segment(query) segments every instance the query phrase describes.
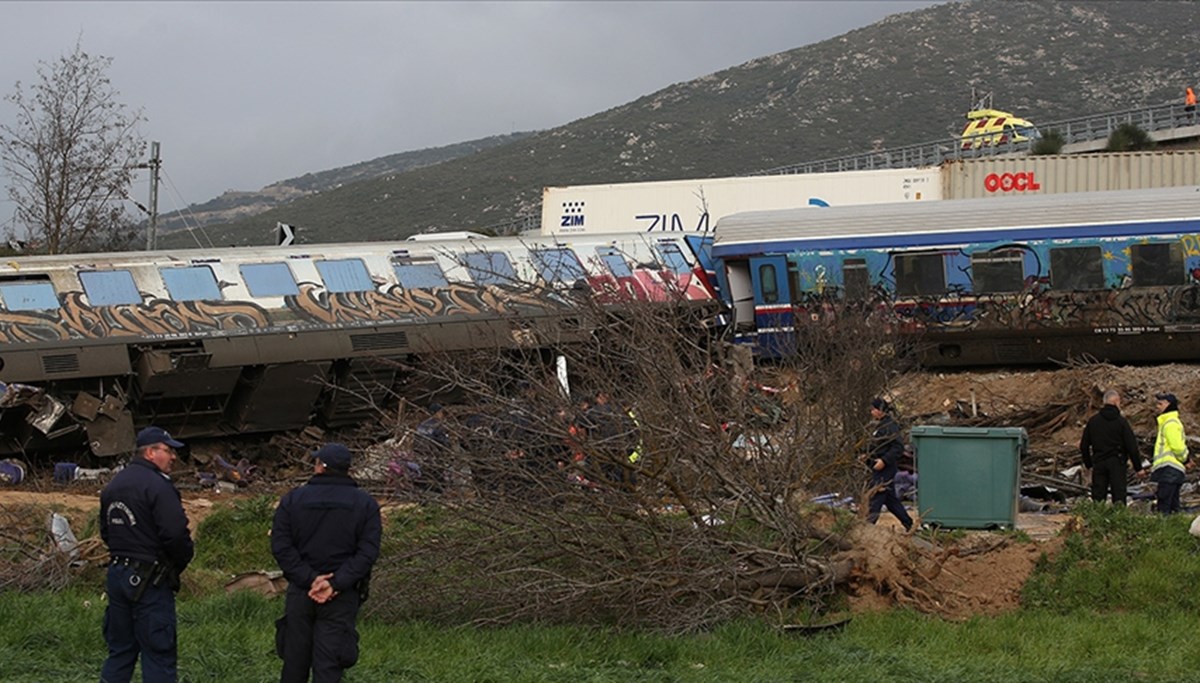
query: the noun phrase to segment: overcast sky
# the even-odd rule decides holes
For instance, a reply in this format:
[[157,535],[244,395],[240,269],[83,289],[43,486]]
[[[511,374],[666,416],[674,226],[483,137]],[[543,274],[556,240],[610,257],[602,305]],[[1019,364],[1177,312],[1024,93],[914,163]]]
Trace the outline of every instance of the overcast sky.
[[[15,82],[36,83],[37,65],[70,53],[79,39],[85,52],[114,58],[108,73],[124,104],[144,112],[143,137],[161,142],[165,185],[160,188],[159,210],[164,213],[208,200],[229,189],[255,190],[276,181],[397,153],[512,132],[549,129],[628,102],[658,90],[760,57],[826,39],[894,14],[938,4],[933,0],[767,2],[609,1],[601,2],[211,2],[0,2],[0,94],[12,94]],[[0,234],[11,224],[12,204],[0,192]],[[143,176],[132,193],[145,204],[149,185]],[[0,102],[0,121],[12,123],[12,107]]]

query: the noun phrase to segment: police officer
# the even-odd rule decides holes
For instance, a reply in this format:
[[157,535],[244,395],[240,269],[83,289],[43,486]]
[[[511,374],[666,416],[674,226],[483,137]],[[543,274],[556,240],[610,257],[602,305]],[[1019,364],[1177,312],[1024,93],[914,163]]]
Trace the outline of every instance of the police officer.
[[382,524],[379,505],[370,495],[358,487],[349,474],[352,458],[349,448],[339,443],[329,443],[315,452],[314,476],[305,484],[285,494],[275,512],[271,534],[271,550],[288,583],[284,615],[276,624],[276,651],[283,660],[281,683],[306,683],[311,669],[313,683],[340,682],[343,670],[354,665],[358,657],[358,636],[355,625],[360,605],[365,598],[371,569],[379,554]]
[[898,470],[898,462],[904,451],[900,427],[890,415],[890,404],[882,398],[876,398],[871,401],[870,413],[876,424],[871,440],[871,452],[864,458],[871,472],[871,487],[879,490],[870,497],[867,520],[874,525],[878,519],[881,511],[885,506],[901,523],[906,531],[912,530],[913,520],[904,507],[895,490],[895,480]]
[[179,586],[179,576],[193,558],[194,548],[179,493],[168,476],[183,444],[175,440],[163,429],[151,426],[137,433],[135,458],[101,491],[100,533],[111,554],[106,586],[108,599],[103,629],[109,653],[101,672],[102,683],[127,683],[131,678],[140,652],[144,681],[173,682],[177,680],[177,652],[175,594]]

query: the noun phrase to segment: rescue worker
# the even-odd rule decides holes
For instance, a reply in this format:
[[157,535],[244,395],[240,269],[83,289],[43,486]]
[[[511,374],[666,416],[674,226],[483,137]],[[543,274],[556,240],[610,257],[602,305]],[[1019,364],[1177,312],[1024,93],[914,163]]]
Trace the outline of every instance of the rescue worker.
[[1160,393],[1155,395],[1156,403],[1159,414],[1157,418],[1157,432],[1149,479],[1157,484],[1155,496],[1157,511],[1161,514],[1171,514],[1180,510],[1180,488],[1185,479],[1186,464],[1189,454],[1182,425],[1178,412],[1178,400],[1173,393]]
[[356,664],[358,657],[358,636],[356,622],[361,603],[366,599],[370,572],[379,555],[382,525],[379,504],[349,476],[352,454],[344,444],[328,443],[314,453],[314,475],[307,483],[284,494],[275,512],[271,532],[271,551],[288,582],[284,616],[276,622],[276,651],[283,660],[280,683],[306,683],[311,670],[313,683],[332,683],[341,680],[344,670]]
[[901,523],[907,532],[913,528],[913,520],[904,507],[895,490],[895,480],[898,470],[897,464],[904,452],[904,445],[902,440],[900,427],[890,415],[890,404],[882,398],[876,398],[871,401],[870,415],[877,422],[871,437],[871,452],[863,456],[871,472],[871,487],[877,491],[870,497],[867,521],[873,524],[877,522],[882,508],[886,507]]
[[1191,113],[1195,111],[1196,103],[1196,96],[1192,87],[1188,86],[1185,93],[1185,112]]
[[446,410],[440,403],[435,402],[429,405],[430,416],[417,425],[413,446],[413,452],[421,469],[423,488],[438,494],[448,488],[452,480],[450,465],[452,441],[445,424]]
[[107,602],[103,630],[109,653],[101,672],[101,683],[129,683],[140,653],[143,682],[174,682],[178,679],[175,593],[179,587],[179,576],[193,558],[194,547],[180,495],[168,476],[183,444],[173,439],[165,430],[151,425],[137,433],[134,459],[101,491],[99,529],[110,555],[106,584]]
[[1121,398],[1118,391],[1111,389],[1104,392],[1102,409],[1085,424],[1079,446],[1084,466],[1092,471],[1091,495],[1094,501],[1103,502],[1111,492],[1113,504],[1121,506],[1126,505],[1127,479],[1126,461],[1132,464],[1135,472],[1140,472],[1142,468],[1135,435],[1127,420],[1120,413]]
[[612,402],[608,391],[600,390],[595,394],[594,401],[586,416],[592,443],[600,457],[599,469],[607,480],[619,484],[636,485],[636,478],[633,467],[641,457],[638,425],[631,410],[624,409]]

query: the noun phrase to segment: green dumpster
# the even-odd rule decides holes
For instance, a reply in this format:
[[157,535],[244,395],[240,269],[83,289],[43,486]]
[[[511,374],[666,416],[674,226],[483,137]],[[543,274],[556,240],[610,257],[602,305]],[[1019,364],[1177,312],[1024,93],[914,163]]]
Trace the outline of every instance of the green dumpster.
[[1028,441],[1024,428],[987,428],[928,426],[914,426],[910,433],[914,449],[917,471],[917,503],[922,522],[950,528],[1015,528],[1018,505],[1020,457]]

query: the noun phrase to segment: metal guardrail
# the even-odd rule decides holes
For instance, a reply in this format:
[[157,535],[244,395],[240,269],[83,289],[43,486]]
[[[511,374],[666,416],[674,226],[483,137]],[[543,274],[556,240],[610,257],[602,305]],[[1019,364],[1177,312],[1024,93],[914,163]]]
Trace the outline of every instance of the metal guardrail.
[[[1034,143],[1028,140],[1018,142],[1010,140],[998,145],[982,145],[977,148],[967,142],[973,138],[994,138],[996,133],[985,133],[968,138],[954,137],[918,144],[808,162],[765,170],[751,175],[770,175],[833,172],[937,165],[945,161],[978,158],[1026,152]],[[1200,124],[1195,112],[1186,112],[1182,103],[1172,103],[1038,124],[1038,129],[1043,132],[1056,131],[1062,135],[1065,144],[1070,144],[1108,138],[1120,125],[1129,123],[1149,132]]]

